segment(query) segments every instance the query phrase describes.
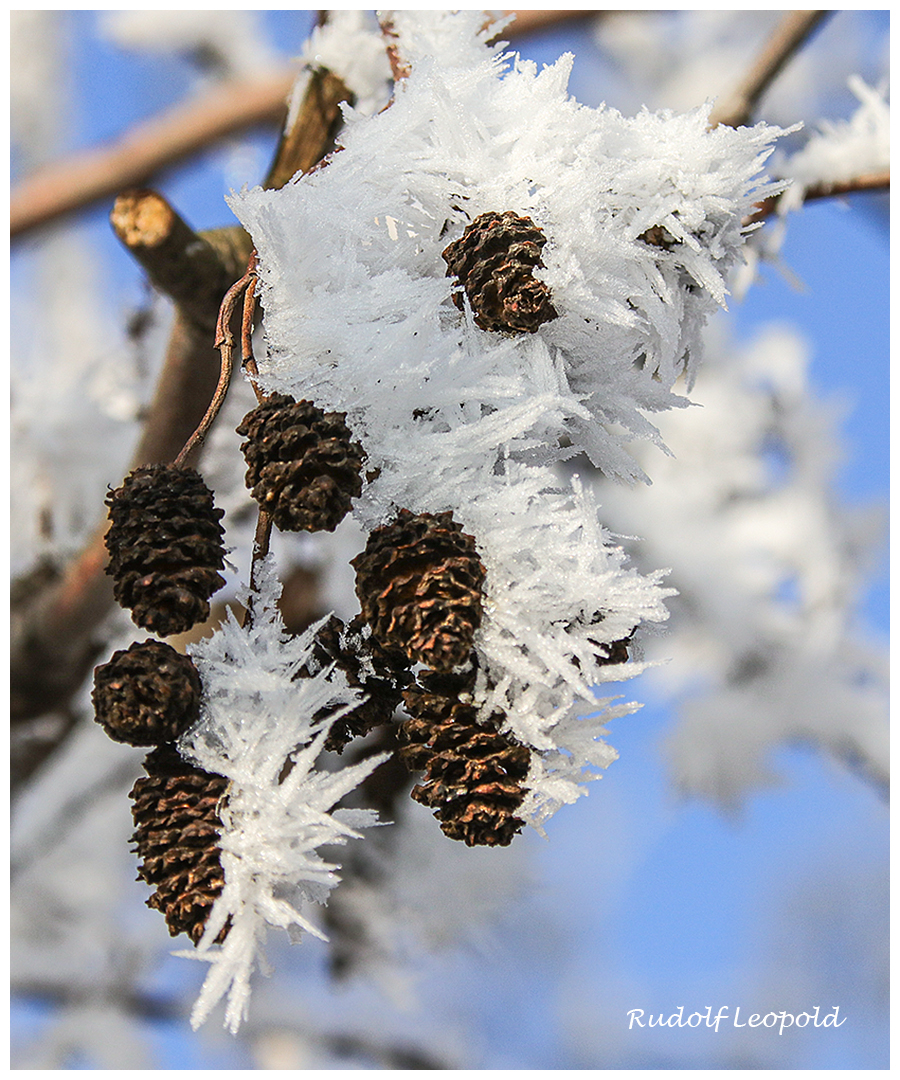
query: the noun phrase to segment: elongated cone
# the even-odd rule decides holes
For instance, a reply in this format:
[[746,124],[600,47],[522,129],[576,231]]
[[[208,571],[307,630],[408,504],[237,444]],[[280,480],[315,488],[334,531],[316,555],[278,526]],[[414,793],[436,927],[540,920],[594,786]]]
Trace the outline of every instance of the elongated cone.
[[452,520],[451,512],[413,514],[404,508],[392,522],[371,532],[364,552],[350,561],[356,572],[356,591],[360,601],[362,617],[371,625],[373,635],[384,649],[400,648],[412,662],[420,662],[435,670],[449,670],[467,660],[482,616],[482,584],[486,575],[471,535],[463,533],[460,525]]
[[183,632],[209,617],[209,598],[225,583],[218,571],[224,567],[223,530],[219,522],[224,512],[215,508],[211,491],[196,471],[168,465],[155,465],[136,468],[106,500],[111,524],[104,540],[111,557],[106,571],[114,578],[114,597],[120,605],[131,611],[134,623],[162,637]]
[[486,721],[478,721],[476,707],[459,697],[474,685],[473,675],[425,673],[419,676],[419,685],[403,694],[409,717],[401,726],[401,758],[411,770],[424,770],[423,781],[412,789],[412,798],[432,808],[444,834],[469,845],[507,846],[525,823],[514,814],[526,795],[522,784],[529,771],[530,751],[499,730],[503,717],[499,712]]
[[[135,830],[132,839],[140,859],[138,878],[156,887],[147,904],[163,913],[171,936],[186,932],[195,945],[199,942],[212,906],[224,887],[224,876],[220,860],[219,837],[222,824],[218,806],[226,792],[228,780],[186,763],[169,744],[150,751],[143,763],[147,776],[137,779],[130,793]],[[229,928],[227,923],[215,940],[223,941]]]

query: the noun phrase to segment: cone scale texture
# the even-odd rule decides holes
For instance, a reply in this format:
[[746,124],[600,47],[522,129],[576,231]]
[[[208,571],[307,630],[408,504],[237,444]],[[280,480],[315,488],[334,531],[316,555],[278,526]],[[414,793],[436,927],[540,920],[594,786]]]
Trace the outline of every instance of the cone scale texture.
[[526,795],[522,785],[530,766],[530,751],[499,731],[502,714],[496,714],[487,721],[478,721],[476,707],[459,697],[474,685],[473,675],[426,673],[419,675],[419,686],[404,692],[404,703],[411,717],[401,725],[401,758],[410,770],[424,770],[423,781],[410,792],[413,799],[433,809],[443,832],[452,839],[461,840],[469,846],[507,846],[525,823],[514,814]]
[[356,588],[363,616],[381,647],[402,649],[412,663],[420,662],[435,670],[449,670],[468,660],[475,633],[482,619],[482,584],[486,575],[472,536],[464,533],[449,511],[439,514],[413,514],[404,508],[392,522],[371,532],[364,552],[350,561],[356,572]]
[[352,498],[359,497],[362,489],[361,469],[365,456],[359,443],[354,442],[345,421],[346,413],[326,413],[309,401],[297,401],[286,395],[274,394],[246,415],[236,431],[247,438],[241,447],[247,463],[246,484],[255,500],[271,514],[276,527],[283,531],[333,531],[350,510]]
[[209,617],[209,598],[225,583],[218,571],[224,567],[223,531],[220,522],[223,512],[214,507],[212,493],[196,471],[163,464],[138,468],[106,499],[111,523],[105,541],[111,558],[106,571],[114,578],[114,597],[120,605],[131,611],[134,623],[162,637],[181,633]]
[[96,720],[113,740],[136,746],[152,746],[176,740],[199,718],[201,687],[199,675],[192,661],[165,643],[150,639],[115,652],[109,662],[95,668],[92,696]]
[[[156,887],[146,905],[163,912],[171,936],[186,932],[195,945],[199,942],[212,906],[225,884],[218,844],[221,826],[218,807],[229,782],[223,777],[208,773],[185,762],[171,746],[161,746],[149,753],[143,765],[147,775],[136,781],[130,794],[135,831],[132,838],[140,860],[138,879]],[[228,933],[227,923],[216,939],[220,943]]]
[[[448,275],[456,277],[463,288],[473,311],[476,325],[481,329],[514,333],[535,333],[541,325],[558,317],[547,285],[534,277],[533,270],[543,266],[541,251],[547,239],[530,218],[508,211],[503,213],[490,212],[480,215],[466,229],[462,237],[449,245],[443,253]],[[454,304],[463,311],[465,305],[459,292],[453,294]]]

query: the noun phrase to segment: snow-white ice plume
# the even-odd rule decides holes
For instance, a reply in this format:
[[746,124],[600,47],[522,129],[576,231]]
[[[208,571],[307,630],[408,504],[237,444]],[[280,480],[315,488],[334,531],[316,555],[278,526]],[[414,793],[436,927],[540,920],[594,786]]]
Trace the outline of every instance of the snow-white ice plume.
[[772,174],[787,179],[789,185],[777,202],[777,216],[766,228],[755,233],[747,247],[745,264],[737,272],[733,285],[735,295],[742,296],[756,277],[758,265],[765,261],[777,263],[787,230],[787,214],[801,208],[810,189],[822,184],[828,185],[890,170],[890,107],[886,91],[868,86],[858,75],[848,78],[848,85],[860,103],[849,120],[819,120],[813,133],[802,148],[793,154],[774,156],[771,165]]
[[[225,884],[213,907],[197,949],[180,954],[212,963],[192,1015],[193,1026],[198,1027],[227,992],[226,1025],[235,1032],[246,1012],[253,969],[265,965],[263,948],[268,926],[282,927],[296,940],[304,930],[323,936],[306,914],[311,904],[323,903],[338,880],[337,867],[316,854],[319,847],[360,836],[357,829],[375,823],[374,811],[332,808],[384,758],[378,756],[331,773],[314,767],[331,723],[359,702],[340,672],[326,669],[310,679],[299,674],[311,657],[317,624],[298,637],[287,635],[276,604],[281,590],[271,556],[261,564],[258,590],[241,598],[252,604],[253,624],[242,628],[231,610],[217,633],[190,647],[205,690],[200,723],[183,737],[179,746],[185,757],[210,772],[227,777],[231,782],[220,810],[222,829],[219,844]],[[231,923],[223,945],[213,944],[226,923]],[[331,710],[324,722],[312,719],[324,709]]]
[[838,455],[833,408],[812,398],[807,380],[807,349],[795,334],[774,328],[739,353],[722,340],[708,342],[709,359],[696,391],[703,408],[666,416],[663,431],[676,456],[658,463],[654,486],[626,494],[601,481],[598,489],[613,528],[645,537],[635,561],[650,567],[662,559],[672,567],[671,582],[680,594],[672,606],[673,621],[665,640],[647,644],[648,658],[665,655],[671,662],[653,673],[680,700],[680,722],[667,742],[673,776],[681,790],[735,804],[753,787],[772,780],[771,752],[776,746],[799,741],[815,744],[883,786],[888,776],[887,658],[879,644],[862,637],[854,617],[860,586],[881,538],[884,517],[878,508],[840,508],[832,488]]
[[[708,105],[684,115],[645,112],[627,119],[612,109],[582,107],[566,93],[571,55],[544,69],[474,41],[474,12],[423,14],[422,26],[399,37],[408,54],[417,58],[389,108],[370,118],[351,117],[328,164],[274,193],[257,188],[232,197],[232,206],[254,237],[260,257],[270,354],[262,372],[266,387],[310,396],[323,406],[349,409],[378,466],[381,436],[417,416],[419,431],[438,430],[454,420],[447,397],[459,408],[460,375],[464,372],[469,416],[506,389],[498,380],[517,380],[533,366],[533,351],[547,350],[562,370],[565,407],[555,426],[571,443],[568,453],[584,449],[604,471],[631,480],[642,473],[620,453],[627,435],[654,436],[645,415],[680,403],[669,391],[681,371],[695,372],[699,330],[710,313],[726,301],[726,276],[742,247],[741,219],[756,200],[776,190],[758,176],[778,130],[762,124],[751,129],[707,128]],[[454,307],[442,252],[482,212],[494,210],[529,215],[548,237],[538,275],[550,288],[559,317],[519,342],[478,330]],[[427,43],[445,41],[453,28],[465,47],[428,53]],[[665,247],[641,238],[656,228]]]
[[166,53],[174,51],[194,56],[204,68],[220,77],[257,77],[270,68],[276,60],[276,54],[265,40],[263,21],[261,12],[233,10],[133,10],[107,11],[101,17],[102,31],[117,45],[130,50]]
[[847,121],[821,120],[803,148],[782,162],[773,161],[773,169],[794,182],[779,201],[779,213],[798,208],[802,203],[806,189],[816,184],[848,181],[860,176],[890,168],[890,107],[886,94],[868,85],[856,75],[848,79],[848,85],[861,104]]
[[330,10],[325,24],[314,28],[299,57],[303,68],[292,91],[286,129],[290,129],[303,97],[311,71],[324,68],[340,78],[354,96],[352,111],[360,115],[370,115],[386,105],[389,99],[391,72],[381,31],[372,11]]
[[[365,530],[387,522],[401,506],[416,513],[449,511],[474,539],[487,570],[484,622],[475,639],[479,675],[475,702],[485,714],[502,709],[509,730],[534,751],[528,808],[534,824],[579,792],[584,766],[609,763],[612,752],[599,739],[610,704],[594,699],[592,685],[638,672],[640,665],[602,664],[610,649],[644,623],[665,619],[661,574],[637,575],[599,524],[597,507],[582,489],[560,490],[553,465],[581,452],[608,475],[631,482],[645,476],[625,447],[634,437],[660,441],[649,415],[687,402],[671,391],[678,376],[695,374],[701,329],[708,315],[726,302],[726,275],[741,255],[742,219],[756,200],[779,189],[759,176],[778,130],[762,124],[750,129],[708,128],[709,105],[684,114],[642,112],[634,118],[577,104],[566,91],[572,56],[542,70],[487,42],[482,12],[383,12],[408,76],[398,82],[392,106],[367,119],[352,114],[327,165],[274,192],[257,189],[233,196],[230,203],[252,235],[260,257],[269,356],[260,364],[262,385],[342,411],[367,452],[369,481],[353,512]],[[456,308],[443,252],[471,221],[489,210],[529,216],[547,238],[535,276],[549,287],[557,317],[519,336],[479,329],[469,308]]]

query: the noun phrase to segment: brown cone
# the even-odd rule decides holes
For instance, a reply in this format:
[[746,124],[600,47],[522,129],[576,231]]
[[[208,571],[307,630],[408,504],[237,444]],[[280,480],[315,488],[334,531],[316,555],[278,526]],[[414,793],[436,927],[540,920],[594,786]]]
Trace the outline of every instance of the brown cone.
[[400,648],[412,662],[421,662],[435,670],[448,670],[467,661],[482,614],[482,588],[485,572],[471,535],[463,533],[450,512],[413,514],[404,508],[393,522],[371,532],[364,552],[350,561],[356,572],[356,591],[360,600],[362,617],[368,622],[378,643],[385,649]]
[[[222,823],[218,813],[218,806],[227,789],[228,781],[223,777],[208,773],[185,762],[171,746],[165,745],[150,752],[143,764],[148,776],[137,779],[130,794],[136,832],[132,838],[141,861],[138,870],[138,878],[157,888],[146,904],[164,913],[171,936],[186,932],[195,945],[199,942],[212,906],[225,884],[218,843]],[[229,927],[227,923],[216,939],[218,944],[225,939]]]
[[219,522],[224,512],[214,507],[212,494],[197,472],[164,464],[137,468],[125,480],[122,486],[108,496],[110,525],[105,542],[111,558],[106,571],[115,579],[114,594],[119,604],[131,611],[134,623],[162,637],[181,633],[209,617],[209,598],[225,583],[218,571],[224,567],[223,531]]
[[474,683],[473,676],[420,674],[420,685],[403,693],[410,718],[401,725],[401,758],[410,770],[424,770],[423,782],[413,787],[411,798],[434,809],[442,830],[450,838],[464,841],[467,845],[507,846],[525,823],[513,813],[524,800],[525,791],[521,785],[529,770],[531,752],[498,730],[503,714],[496,713],[487,722],[477,720],[477,708],[458,699]]
[[[548,286],[534,277],[533,270],[544,265],[540,255],[547,238],[531,219],[509,211],[504,213],[488,212],[477,217],[466,229],[462,237],[449,245],[443,252],[448,276],[455,276],[463,287],[473,311],[476,325],[481,329],[516,333],[535,332],[542,324],[558,317]],[[464,311],[463,297],[457,292],[452,297],[457,307]]]
[[361,471],[365,456],[359,443],[354,442],[345,421],[346,413],[326,413],[307,400],[296,402],[288,395],[274,394],[246,415],[236,430],[247,438],[241,447],[247,463],[246,484],[255,500],[271,514],[276,527],[283,531],[333,531],[351,509],[351,499],[360,496],[362,488]]
[[149,746],[175,741],[199,718],[201,691],[199,675],[191,659],[164,643],[150,639],[115,652],[110,661],[95,668],[92,696],[96,718],[111,739],[137,746]]

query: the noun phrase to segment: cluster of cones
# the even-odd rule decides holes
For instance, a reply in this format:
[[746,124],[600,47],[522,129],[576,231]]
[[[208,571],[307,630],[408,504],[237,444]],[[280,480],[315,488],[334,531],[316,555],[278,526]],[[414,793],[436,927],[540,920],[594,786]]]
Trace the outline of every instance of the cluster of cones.
[[[483,716],[472,702],[478,665],[473,641],[481,621],[485,571],[473,539],[448,512],[415,514],[403,508],[391,522],[371,532],[365,550],[353,560],[361,612],[347,627],[333,616],[318,632],[312,656],[299,677],[310,677],[335,663],[366,699],[332,726],[326,748],[339,754],[351,740],[391,722],[400,703],[408,714],[399,727],[400,758],[409,770],[423,773],[411,796],[433,810],[445,835],[470,845],[507,845],[525,823],[515,813],[523,802],[531,752],[504,730],[504,715]],[[201,678],[189,657],[152,638],[118,652],[95,671],[93,696],[96,718],[113,740],[152,748],[131,793],[140,878],[156,888],[148,904],[163,911],[172,936],[185,931],[196,944],[224,882],[218,846],[227,781],[182,760],[176,742],[200,718]],[[136,468],[108,498],[110,527],[106,538],[116,598],[139,626],[162,637],[182,633],[209,617],[209,599],[224,583],[223,531],[212,494],[198,473],[172,464]],[[240,422],[247,486],[279,530],[334,531],[362,490],[363,448],[352,438],[343,413],[326,413],[312,403],[273,393]],[[510,213],[481,215],[442,255],[461,289],[452,298],[462,310],[464,291],[479,328],[515,333],[532,332],[556,315],[546,286],[532,276],[546,239],[530,219]]]

